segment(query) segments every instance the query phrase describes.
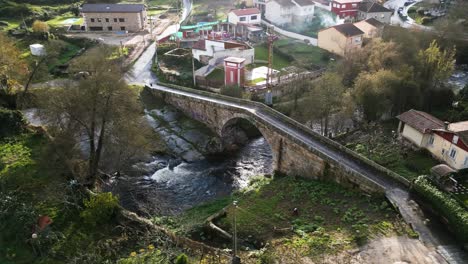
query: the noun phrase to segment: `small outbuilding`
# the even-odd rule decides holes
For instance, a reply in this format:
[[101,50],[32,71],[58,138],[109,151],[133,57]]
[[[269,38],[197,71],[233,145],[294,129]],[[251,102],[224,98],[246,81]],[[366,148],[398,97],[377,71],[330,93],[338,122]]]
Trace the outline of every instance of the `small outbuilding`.
[[34,44],[30,45],[30,50],[32,55],[37,56],[44,56],[46,55],[46,51],[44,45],[40,44]]

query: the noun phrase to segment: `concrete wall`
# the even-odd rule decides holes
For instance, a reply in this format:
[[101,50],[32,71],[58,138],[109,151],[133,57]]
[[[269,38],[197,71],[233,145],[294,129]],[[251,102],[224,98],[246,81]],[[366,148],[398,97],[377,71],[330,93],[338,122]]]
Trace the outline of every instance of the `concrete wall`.
[[[120,28],[125,26],[125,31],[136,32],[144,29],[147,19],[146,14],[146,10],[138,13],[83,13],[84,23],[88,32],[91,27],[102,27],[102,31],[124,31]],[[119,22],[120,17],[126,21],[122,22]],[[94,22],[90,21],[94,18]],[[116,23],[114,19],[118,19]],[[113,29],[109,29],[110,26]]]
[[426,147],[422,144],[423,142],[423,136],[425,135],[412,127],[406,124],[404,124],[403,130],[400,135],[413,143],[418,147]]
[[329,29],[322,30],[318,32],[318,39],[317,43],[319,47],[335,54],[339,55],[344,56],[345,52],[346,42],[347,41],[346,37],[333,28],[327,28]]
[[234,118],[242,118],[248,120],[258,128],[272,149],[274,162],[273,167],[275,170],[288,175],[316,179],[333,180],[347,186],[358,187],[367,192],[384,192],[382,186],[370,181],[345,167],[341,163],[331,159],[323,154],[318,150],[312,148],[299,141],[285,132],[277,129],[276,127],[244,109],[226,105],[222,105],[212,102],[179,94],[167,93],[156,90],[151,90],[154,95],[162,97],[166,102],[171,104],[179,109],[192,118],[205,124],[216,133],[222,137],[222,132],[225,124]]

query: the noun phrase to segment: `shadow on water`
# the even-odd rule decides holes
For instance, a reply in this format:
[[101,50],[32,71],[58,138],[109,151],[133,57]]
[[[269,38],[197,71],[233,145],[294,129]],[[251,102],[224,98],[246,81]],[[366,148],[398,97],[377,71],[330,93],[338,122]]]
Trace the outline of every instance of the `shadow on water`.
[[205,202],[228,195],[233,191],[247,186],[251,177],[272,173],[272,153],[270,147],[261,134],[246,130],[247,139],[244,145],[239,147],[234,151],[219,154],[211,155],[206,143],[216,137],[206,126],[185,116],[171,106],[148,94],[142,93],[142,100],[145,106],[146,117],[156,133],[160,135],[166,143],[168,150],[168,154],[154,156],[151,161],[134,165],[135,171],[134,175],[111,180],[108,187],[113,192],[119,195],[122,205],[127,208],[143,214],[154,215],[173,215]]

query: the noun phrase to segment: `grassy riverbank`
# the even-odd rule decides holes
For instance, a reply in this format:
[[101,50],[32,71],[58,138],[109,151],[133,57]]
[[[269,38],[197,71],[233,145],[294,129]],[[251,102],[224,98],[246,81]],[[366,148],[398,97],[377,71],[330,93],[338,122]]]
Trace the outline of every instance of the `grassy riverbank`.
[[[400,218],[398,214],[382,196],[370,196],[358,191],[345,188],[335,183],[295,178],[286,176],[270,179],[262,177],[256,178],[247,189],[235,193],[232,197],[228,197],[203,205],[194,208],[177,217],[155,219],[156,222],[164,224],[180,233],[189,234],[208,243],[216,243],[220,246],[230,247],[230,241],[221,239],[216,233],[203,227],[205,219],[237,200],[239,205],[236,211],[238,237],[244,247],[261,248],[268,244],[266,254],[282,263],[296,257],[306,257],[317,260],[325,255],[336,255],[363,245],[370,240],[385,236],[415,234]],[[225,216],[217,220],[216,224],[231,234],[234,208],[230,205]],[[293,208],[298,208],[298,215],[293,213]],[[284,255],[277,254],[284,251]]]

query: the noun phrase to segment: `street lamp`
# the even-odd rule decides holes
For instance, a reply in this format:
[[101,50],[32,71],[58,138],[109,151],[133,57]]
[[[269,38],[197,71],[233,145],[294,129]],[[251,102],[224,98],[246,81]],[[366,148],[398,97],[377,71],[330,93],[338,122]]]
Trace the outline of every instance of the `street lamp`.
[[235,199],[233,202],[234,209],[233,214],[233,226],[234,230],[233,235],[233,251],[232,264],[239,264],[241,263],[240,259],[237,255],[237,223],[236,214],[238,202]]

